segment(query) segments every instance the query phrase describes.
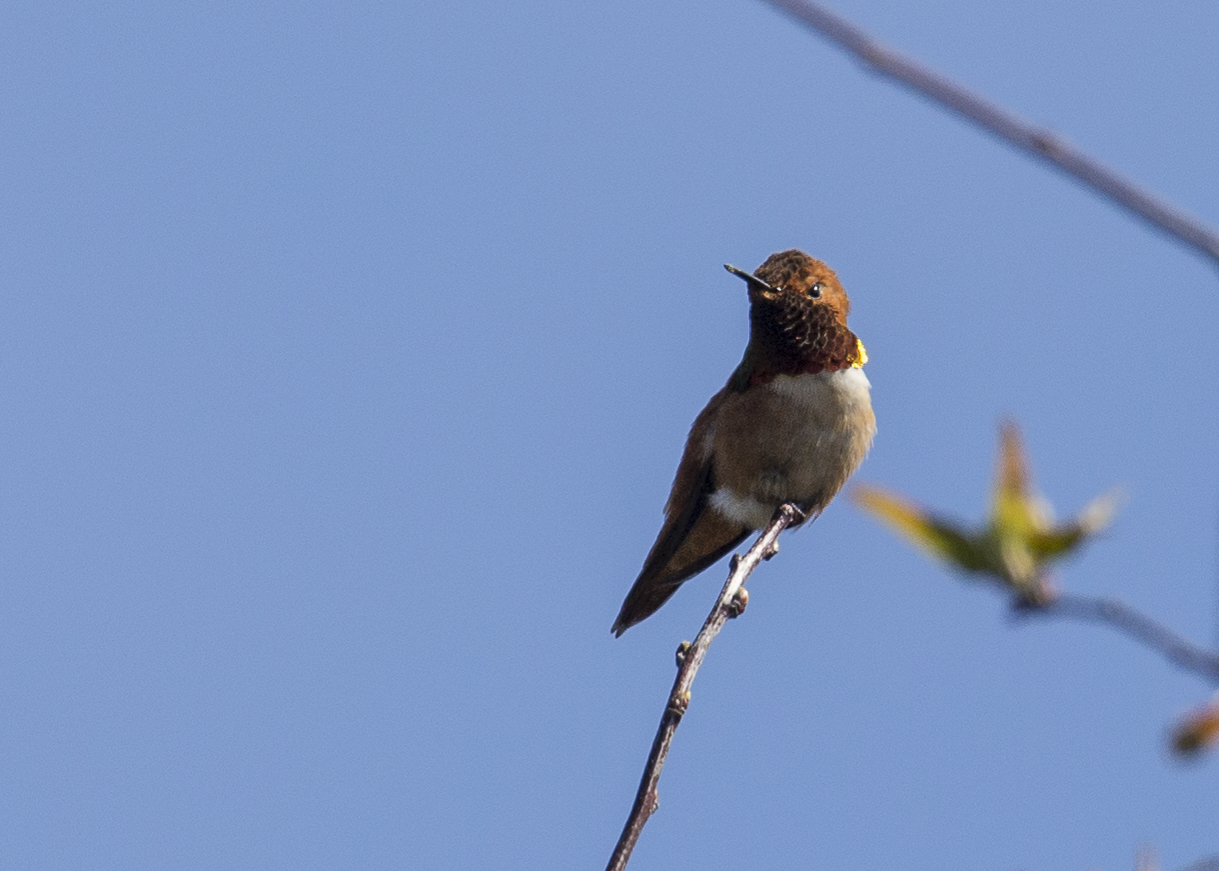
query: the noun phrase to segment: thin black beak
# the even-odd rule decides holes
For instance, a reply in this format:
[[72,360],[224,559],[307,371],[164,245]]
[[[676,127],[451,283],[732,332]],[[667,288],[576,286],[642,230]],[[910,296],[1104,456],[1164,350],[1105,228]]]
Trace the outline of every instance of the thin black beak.
[[730,264],[724,264],[724,268],[732,274],[742,279],[752,286],[755,286],[768,293],[779,293],[779,290],[773,287],[753,274],[740,269]]

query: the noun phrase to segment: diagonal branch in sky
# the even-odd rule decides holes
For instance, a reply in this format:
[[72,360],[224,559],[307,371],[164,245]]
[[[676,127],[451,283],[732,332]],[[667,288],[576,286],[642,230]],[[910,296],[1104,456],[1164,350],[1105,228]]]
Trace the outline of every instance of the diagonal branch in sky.
[[777,553],[779,534],[803,516],[796,506],[783,503],[743,557],[732,557],[729,575],[712,609],[693,643],[683,641],[677,652],[678,672],[651,749],[633,806],[607,866],[607,871],[624,871],[645,824],[659,806],[659,780],[676,730],[688,708],[693,682],[712,642],[728,620],[741,614],[749,597],[743,585],[757,566]]
[[873,70],[891,78],[976,123],[1023,151],[1050,163],[1179,240],[1201,252],[1219,264],[1219,232],[1132,182],[1048,131],[1034,126],[947,78],[880,44],[857,26],[819,5],[805,0],[767,0],[850,52]]

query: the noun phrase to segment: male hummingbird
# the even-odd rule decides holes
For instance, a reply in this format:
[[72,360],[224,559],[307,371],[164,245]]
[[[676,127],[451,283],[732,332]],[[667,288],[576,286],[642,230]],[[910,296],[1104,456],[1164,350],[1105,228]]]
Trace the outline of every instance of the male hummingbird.
[[772,254],[752,275],[727,264],[724,268],[746,281],[750,303],[750,338],[742,360],[722,390],[715,394],[693,423],[665,510],[664,524],[611,630],[618,636],[659,609],[685,580],[704,570],[740,544],[753,531],[765,527],[781,503],[795,503],[808,519],[820,514],[863,460],[872,442],[876,426],[870,400],[870,384],[861,367],[868,360],[863,344],[847,326],[850,302],[833,269],[797,249]]

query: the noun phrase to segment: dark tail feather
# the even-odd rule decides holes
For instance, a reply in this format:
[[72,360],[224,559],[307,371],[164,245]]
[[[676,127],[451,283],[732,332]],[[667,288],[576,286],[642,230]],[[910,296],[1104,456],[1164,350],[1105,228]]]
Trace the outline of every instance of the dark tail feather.
[[652,579],[640,578],[630,590],[623,604],[619,614],[611,629],[615,637],[619,637],[630,627],[642,621],[657,611],[677,591],[682,581],[665,583]]
[[750,529],[743,529],[713,513],[704,513],[694,528],[678,548],[666,547],[664,532],[646,561],[643,569],[628,594],[611,631],[618,637],[628,628],[645,619],[661,607],[676,591],[684,581],[704,570],[740,544],[749,535]]

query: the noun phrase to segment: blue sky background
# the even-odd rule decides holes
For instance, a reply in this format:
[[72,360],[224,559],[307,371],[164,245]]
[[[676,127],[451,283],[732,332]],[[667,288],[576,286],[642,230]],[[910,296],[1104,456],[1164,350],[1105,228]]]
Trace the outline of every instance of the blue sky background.
[[[773,251],[798,245],[835,266],[854,300],[853,328],[867,342],[880,435],[859,475],[966,517],[984,511],[999,416],[1021,421],[1042,491],[1066,514],[1117,482],[1129,496],[1113,532],[1060,573],[1067,590],[1121,596],[1201,643],[1216,640],[1219,546],[1219,272],[1209,263],[1081,188],[879,78],[762,2],[478,3],[16,3],[0,13],[0,651],[0,866],[27,869],[602,868],[624,820],[673,674],[673,648],[696,631],[724,576],[720,566],[691,583],[658,615],[615,641],[607,630],[653,539],[689,423],[738,362],[748,328],[745,292],[720,264],[754,267]],[[1139,844],[1155,845],[1167,870],[1219,852],[1219,758],[1182,766],[1165,753],[1166,728],[1211,688],[1103,627],[1050,623],[1012,625],[1003,599],[945,575],[842,500],[753,577],[749,613],[721,634],[699,679],[632,868],[1128,869]],[[1219,9],[1212,3],[838,3],[833,5],[884,40],[1063,135],[1192,212],[1219,224]]]

